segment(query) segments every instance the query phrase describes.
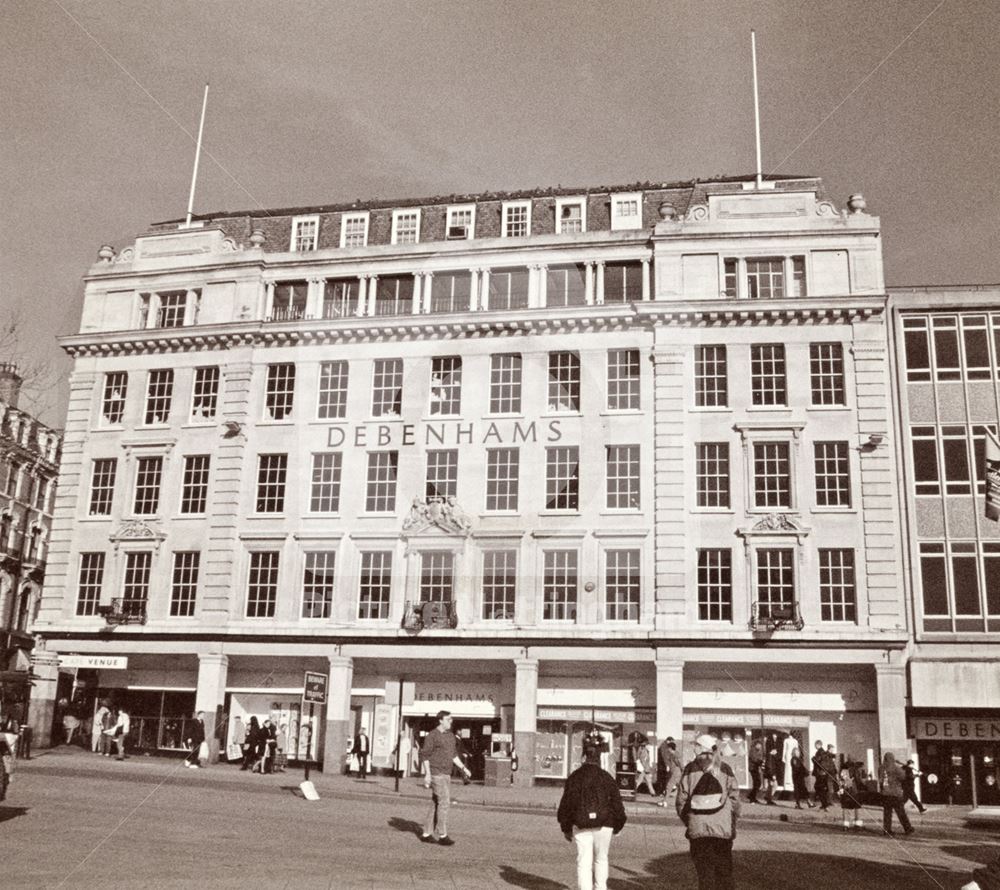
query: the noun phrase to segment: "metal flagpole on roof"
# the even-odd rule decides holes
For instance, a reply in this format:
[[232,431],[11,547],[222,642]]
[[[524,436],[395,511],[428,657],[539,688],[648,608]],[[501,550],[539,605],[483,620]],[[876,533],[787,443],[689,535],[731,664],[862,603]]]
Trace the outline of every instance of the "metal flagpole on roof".
[[758,88],[756,48],[755,33],[752,28],[751,34],[754,104],[755,126],[756,158],[756,186],[759,190],[762,186],[762,169],[760,123]]
[[203,103],[196,145],[196,150],[186,218],[185,227],[189,227],[191,224],[196,183],[202,143],[203,130],[207,105],[207,101],[209,86],[206,82],[203,99]]

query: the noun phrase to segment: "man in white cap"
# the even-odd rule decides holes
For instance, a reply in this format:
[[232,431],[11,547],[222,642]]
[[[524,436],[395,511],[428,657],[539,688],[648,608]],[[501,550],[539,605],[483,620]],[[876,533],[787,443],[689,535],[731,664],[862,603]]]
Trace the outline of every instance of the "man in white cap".
[[732,859],[732,847],[736,832],[736,822],[739,812],[739,792],[737,780],[730,767],[722,762],[717,739],[705,733],[695,740],[695,759],[685,767],[677,788],[676,811],[686,826],[691,855],[697,872],[699,890],[735,890]]

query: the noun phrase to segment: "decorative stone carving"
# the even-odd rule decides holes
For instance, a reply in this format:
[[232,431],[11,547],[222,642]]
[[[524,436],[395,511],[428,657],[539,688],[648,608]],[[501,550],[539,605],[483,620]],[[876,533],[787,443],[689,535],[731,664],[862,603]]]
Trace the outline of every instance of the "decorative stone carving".
[[866,202],[862,193],[856,193],[849,196],[847,204],[849,210],[851,214],[855,214],[864,213],[866,208]]
[[115,252],[113,247],[109,245],[103,245],[99,248],[98,257],[101,262],[111,263],[115,255]]
[[663,201],[659,206],[658,210],[662,220],[674,220],[676,216],[676,208],[674,204],[668,201]]
[[250,243],[253,248],[262,248],[266,240],[266,235],[261,229],[254,229],[250,236]]
[[119,252],[114,262],[121,263],[132,262],[135,254],[134,248],[128,247]]
[[220,247],[221,252],[235,252],[240,249],[233,238],[228,237],[221,240]]
[[836,207],[832,202],[821,201],[816,203],[815,207],[817,215],[821,217],[835,217],[840,216]]
[[706,221],[709,217],[709,208],[707,204],[695,204],[689,208],[685,217],[686,221]]
[[435,498],[413,498],[408,516],[404,519],[402,527],[403,536],[409,537],[419,533],[433,526],[450,534],[467,535],[471,532],[472,523],[469,517],[458,505],[454,496],[450,496],[445,499]]
[[166,538],[166,534],[162,531],[153,527],[143,520],[127,520],[113,534],[109,536],[109,540],[115,545],[115,550],[122,542],[133,541],[146,541],[155,543],[157,550],[162,541]]
[[753,526],[753,531],[802,531],[787,515],[779,513],[774,513],[766,516]]

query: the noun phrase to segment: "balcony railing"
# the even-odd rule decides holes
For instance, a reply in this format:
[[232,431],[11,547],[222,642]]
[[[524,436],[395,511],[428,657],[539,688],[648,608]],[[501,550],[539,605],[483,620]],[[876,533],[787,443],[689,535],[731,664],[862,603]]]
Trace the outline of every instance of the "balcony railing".
[[803,629],[804,623],[797,603],[787,604],[778,604],[754,602],[751,611],[750,626],[753,630],[770,632],[785,628],[799,630]]
[[113,598],[109,606],[100,606],[97,611],[105,620],[108,625],[129,624],[145,624],[147,619],[147,600],[140,599]]
[[458,625],[456,605],[454,601],[424,602],[415,603],[406,601],[402,627],[409,630],[418,631],[425,629],[455,629]]
[[274,307],[270,316],[265,320],[272,322],[280,322],[300,320],[306,318],[304,306],[292,306],[290,307]]

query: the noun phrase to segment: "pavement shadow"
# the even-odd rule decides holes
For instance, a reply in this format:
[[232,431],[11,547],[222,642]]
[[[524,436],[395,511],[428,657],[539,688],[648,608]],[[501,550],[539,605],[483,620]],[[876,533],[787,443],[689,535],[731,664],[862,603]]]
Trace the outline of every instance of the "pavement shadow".
[[423,832],[422,826],[418,823],[412,820],[403,819],[398,817],[391,817],[387,823],[390,827],[399,832],[412,834],[417,836],[421,836]]
[[29,808],[24,807],[0,806],[0,823],[28,814]]
[[995,844],[966,844],[942,846],[942,852],[982,865],[992,865],[1000,856],[1000,843]]
[[566,884],[553,881],[549,879],[522,871],[511,866],[504,865],[500,867],[500,878],[509,885],[527,890],[570,890]]

